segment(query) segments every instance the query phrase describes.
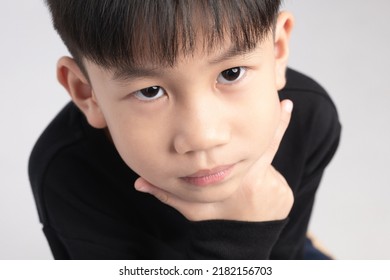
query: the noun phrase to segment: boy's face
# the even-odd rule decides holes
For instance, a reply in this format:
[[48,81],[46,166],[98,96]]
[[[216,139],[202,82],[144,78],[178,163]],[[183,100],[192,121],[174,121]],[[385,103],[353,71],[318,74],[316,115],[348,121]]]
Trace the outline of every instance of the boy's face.
[[275,73],[274,48],[272,40],[267,40],[255,49],[244,54],[230,54],[229,43],[222,49],[208,55],[203,55],[198,52],[192,57],[180,58],[174,68],[155,68],[151,65],[146,67],[152,69],[149,73],[132,73],[140,76],[130,76],[126,79],[115,79],[112,72],[108,72],[91,63],[86,65],[97,102],[101,109],[113,141],[119,153],[128,166],[149,182],[185,200],[203,202],[220,200],[229,196],[239,185],[247,169],[259,158],[269,145],[279,120],[280,110]]
[[[272,33],[256,48],[245,53],[235,53],[229,42],[216,51],[206,55],[199,50],[192,56],[180,57],[174,67],[164,68],[152,65],[144,65],[142,69],[130,70],[127,76],[116,77],[114,73],[86,60],[85,66],[90,78],[92,91],[91,98],[100,112],[101,118],[99,126],[107,126],[113,141],[119,153],[128,166],[150,183],[187,201],[207,202],[223,200],[236,191],[247,170],[267,149],[274,135],[280,114],[280,105],[277,91],[284,86],[284,63],[277,61],[278,51]],[[90,114],[99,114],[89,112],[82,108],[91,124]]]

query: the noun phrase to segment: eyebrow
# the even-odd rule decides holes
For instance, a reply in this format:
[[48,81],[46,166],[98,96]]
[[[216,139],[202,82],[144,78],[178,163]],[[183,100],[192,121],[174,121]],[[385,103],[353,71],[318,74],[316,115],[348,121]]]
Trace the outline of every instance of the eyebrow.
[[153,68],[143,67],[133,66],[133,67],[123,70],[118,70],[114,72],[114,74],[113,79],[116,80],[123,81],[140,78],[143,77],[155,77],[161,75],[164,71],[158,68]]
[[[142,77],[155,77],[160,76],[164,74],[164,67],[149,67],[137,66],[133,66],[123,70],[118,70],[114,72],[113,80],[124,81],[135,79],[138,79]],[[210,64],[217,64],[230,59],[247,54],[254,49],[240,49],[235,45],[231,45],[229,49],[219,54],[215,57],[207,61]]]
[[217,64],[230,59],[234,58],[238,56],[242,56],[249,53],[250,52],[252,52],[254,48],[252,49],[242,49],[233,44],[233,45],[230,46],[230,48],[220,54],[214,58],[213,58],[208,61],[210,65],[211,64]]

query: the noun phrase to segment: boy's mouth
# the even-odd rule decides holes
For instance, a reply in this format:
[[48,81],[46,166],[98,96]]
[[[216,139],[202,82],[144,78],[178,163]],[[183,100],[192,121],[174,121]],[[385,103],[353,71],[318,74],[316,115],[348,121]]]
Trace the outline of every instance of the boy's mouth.
[[182,180],[186,181],[186,182],[196,186],[205,186],[219,183],[223,181],[224,179],[230,175],[235,165],[236,164],[229,164],[231,165],[226,165],[220,166],[210,169],[202,170],[198,171],[195,173],[185,177],[181,177]]

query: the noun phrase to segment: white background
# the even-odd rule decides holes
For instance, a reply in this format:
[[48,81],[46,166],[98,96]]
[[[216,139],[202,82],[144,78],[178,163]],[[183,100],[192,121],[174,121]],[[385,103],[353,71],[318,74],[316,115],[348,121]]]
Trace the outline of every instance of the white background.
[[[389,181],[390,139],[390,72],[388,68],[390,64],[390,27],[388,14],[390,2],[386,0],[363,1],[313,0],[286,0],[284,7],[295,14],[296,24],[292,39],[290,66],[316,78],[329,92],[337,105],[343,126],[342,141],[336,156],[327,171],[318,194],[310,229],[335,257],[341,259],[390,259],[390,185]],[[63,89],[57,84],[55,76],[55,64],[58,58],[68,53],[51,25],[50,18],[42,0],[19,0],[15,1],[3,1],[0,11],[0,232],[0,259],[48,259],[52,257],[40,226],[27,175],[27,163],[30,152],[36,139],[52,118],[69,99]]]

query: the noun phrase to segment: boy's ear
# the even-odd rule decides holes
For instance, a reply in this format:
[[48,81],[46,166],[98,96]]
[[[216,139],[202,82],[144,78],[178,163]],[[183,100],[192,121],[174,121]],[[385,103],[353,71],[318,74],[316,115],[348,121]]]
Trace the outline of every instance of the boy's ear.
[[76,62],[72,58],[68,57],[63,57],[58,60],[57,66],[57,78],[58,80],[68,92],[76,106],[83,112],[87,119],[88,123],[92,126],[96,128],[103,128],[107,127],[105,119],[99,106],[96,100],[95,95],[91,86],[87,79],[80,69]]
[[275,60],[276,66],[275,64],[275,69],[276,85],[278,90],[280,90],[285,86],[286,82],[285,71],[286,73],[288,59],[289,55],[289,41],[291,33],[294,23],[294,19],[291,13],[285,12],[281,12],[278,17],[274,35],[274,42]]

